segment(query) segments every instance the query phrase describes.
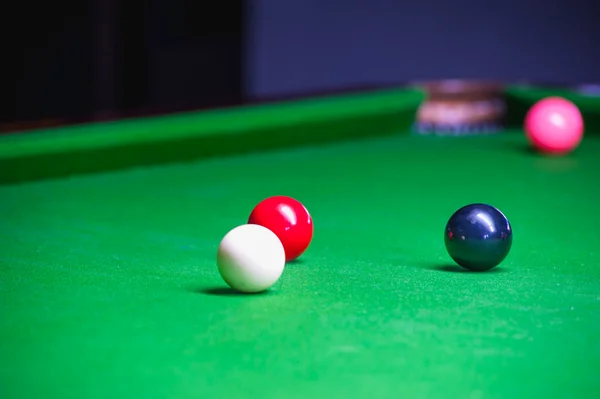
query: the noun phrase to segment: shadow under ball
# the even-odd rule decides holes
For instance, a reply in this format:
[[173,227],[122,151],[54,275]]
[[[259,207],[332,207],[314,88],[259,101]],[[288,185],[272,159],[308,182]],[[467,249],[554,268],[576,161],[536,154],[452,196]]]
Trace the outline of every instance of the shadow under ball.
[[445,229],[445,246],[450,257],[459,265],[471,271],[484,271],[494,268],[504,260],[510,251],[512,244],[512,229],[510,223],[503,213],[496,208],[486,204],[471,204],[457,210],[450,218]]

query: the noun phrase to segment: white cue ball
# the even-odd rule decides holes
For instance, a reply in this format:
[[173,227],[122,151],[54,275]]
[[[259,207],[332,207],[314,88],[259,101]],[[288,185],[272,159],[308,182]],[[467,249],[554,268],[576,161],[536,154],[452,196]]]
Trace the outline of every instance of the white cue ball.
[[267,290],[278,281],[283,272],[285,265],[285,251],[283,245],[277,236],[272,231],[265,227],[253,224],[243,224],[229,231],[223,238],[219,246],[217,254],[217,264],[220,275],[231,288],[246,293],[255,293]]

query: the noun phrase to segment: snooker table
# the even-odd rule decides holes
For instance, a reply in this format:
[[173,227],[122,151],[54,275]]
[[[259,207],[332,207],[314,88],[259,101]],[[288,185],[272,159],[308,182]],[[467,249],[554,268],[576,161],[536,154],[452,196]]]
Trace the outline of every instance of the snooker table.
[[[413,86],[205,111],[70,126],[0,136],[0,398],[366,398],[598,398],[600,389],[600,99],[558,88],[507,86],[508,127],[495,135],[475,137],[416,136],[409,129],[424,94]],[[229,229],[246,222],[250,210],[262,199],[279,193],[302,200],[312,214],[316,231],[311,246],[299,260],[288,264],[279,282],[264,294],[246,295],[229,290],[217,272],[215,255],[220,240]],[[458,207],[477,201],[500,207],[515,229],[512,251],[501,265],[489,272],[468,272],[453,264],[444,248],[443,231],[448,218]],[[586,136],[577,151],[562,157],[542,156],[529,151],[520,125],[528,107],[547,95],[564,95],[578,104],[586,119]]]

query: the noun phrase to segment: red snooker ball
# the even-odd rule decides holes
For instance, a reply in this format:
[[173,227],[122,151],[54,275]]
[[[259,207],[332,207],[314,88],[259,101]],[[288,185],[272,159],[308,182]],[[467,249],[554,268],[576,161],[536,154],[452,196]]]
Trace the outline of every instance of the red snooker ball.
[[257,224],[267,228],[274,232],[282,243],[285,250],[286,257],[286,261],[290,261],[298,258],[308,247],[311,242],[314,229],[312,219],[308,211],[304,205],[295,199],[285,196],[275,196],[264,199],[252,211],[248,220],[248,224]]
[[584,124],[582,115],[577,106],[570,101],[560,97],[549,97],[539,101],[528,111],[525,121],[525,128],[526,136],[530,143],[539,151],[543,153],[559,155],[567,153],[577,148],[582,140],[584,132]]

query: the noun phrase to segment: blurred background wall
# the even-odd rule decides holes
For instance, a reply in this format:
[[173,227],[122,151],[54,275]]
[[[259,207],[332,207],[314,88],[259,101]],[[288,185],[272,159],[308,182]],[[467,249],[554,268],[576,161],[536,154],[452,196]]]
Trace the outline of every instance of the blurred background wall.
[[225,0],[221,2],[203,2],[196,0],[58,0],[51,2],[22,0],[3,5],[2,62],[4,73],[0,74],[0,93],[6,106],[0,107],[0,124],[43,119],[73,119],[125,114],[142,110],[176,110],[234,104],[258,97],[346,88],[356,86],[404,83],[411,80],[456,77],[559,83],[600,82],[600,2],[590,0],[506,0],[502,1],[446,0]]
[[566,84],[600,80],[600,1],[595,0],[411,0],[253,0],[249,16],[248,89],[254,96],[376,83],[396,83],[410,80],[453,77],[502,79],[507,81],[528,80]]

